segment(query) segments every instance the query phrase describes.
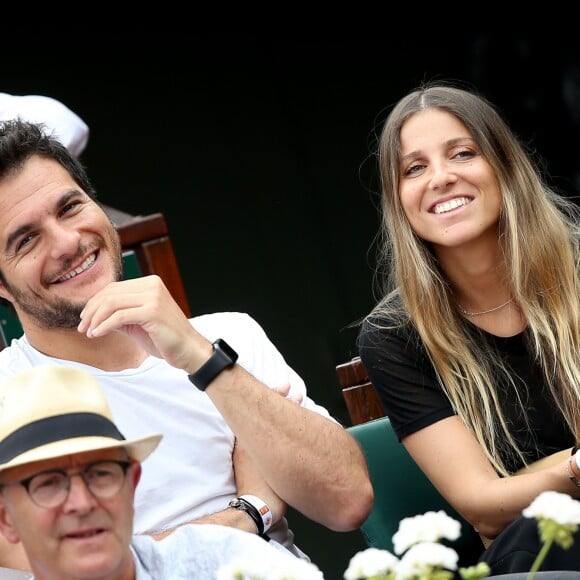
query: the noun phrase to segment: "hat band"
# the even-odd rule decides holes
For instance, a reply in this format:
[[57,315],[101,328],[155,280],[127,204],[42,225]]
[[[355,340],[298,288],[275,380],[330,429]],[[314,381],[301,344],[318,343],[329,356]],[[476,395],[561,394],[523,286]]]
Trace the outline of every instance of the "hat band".
[[64,415],[59,415],[35,421],[16,430],[0,443],[0,464],[6,463],[21,454],[49,443],[80,437],[107,437],[122,441],[124,437],[112,422],[101,415],[93,413],[72,413]]

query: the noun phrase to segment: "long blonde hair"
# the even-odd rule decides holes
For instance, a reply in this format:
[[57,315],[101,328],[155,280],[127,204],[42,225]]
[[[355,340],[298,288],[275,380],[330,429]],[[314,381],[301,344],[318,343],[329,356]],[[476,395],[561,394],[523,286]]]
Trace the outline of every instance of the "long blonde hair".
[[401,206],[398,191],[400,175],[400,128],[410,116],[429,107],[450,112],[465,125],[496,174],[502,196],[499,230],[499,242],[506,264],[511,292],[528,324],[525,334],[529,349],[542,369],[555,403],[576,439],[580,442],[580,413],[579,236],[579,207],[547,186],[538,168],[504,120],[487,100],[472,91],[440,83],[426,85],[408,94],[395,105],[384,124],[378,146],[378,159],[382,190],[382,220],[379,264],[387,270],[381,290],[383,296],[368,319],[385,316],[402,324],[411,323],[422,339],[442,387],[458,415],[475,435],[499,474],[508,475],[506,457],[528,463],[505,421],[495,383],[503,375],[517,394],[525,417],[525,395],[485,341],[476,341],[462,322],[447,279],[429,246],[413,232]]

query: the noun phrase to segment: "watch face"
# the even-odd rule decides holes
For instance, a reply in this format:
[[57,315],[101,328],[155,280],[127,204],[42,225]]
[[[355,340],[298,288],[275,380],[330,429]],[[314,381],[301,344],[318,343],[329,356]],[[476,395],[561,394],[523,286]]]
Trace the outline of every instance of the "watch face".
[[217,339],[214,344],[218,348],[234,363],[238,358],[238,353],[232,349],[223,339]]
[[199,390],[204,391],[211,382],[224,370],[234,365],[238,358],[238,354],[222,339],[218,339],[213,342],[213,352],[209,359],[194,373],[188,375],[189,379]]

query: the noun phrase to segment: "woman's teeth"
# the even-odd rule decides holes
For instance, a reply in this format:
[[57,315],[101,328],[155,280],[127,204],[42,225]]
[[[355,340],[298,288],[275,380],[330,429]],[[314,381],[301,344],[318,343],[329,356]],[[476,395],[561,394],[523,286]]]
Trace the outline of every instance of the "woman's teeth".
[[470,198],[462,197],[460,198],[456,198],[446,202],[437,205],[434,209],[434,214],[439,214],[447,212],[457,208],[458,207],[466,205],[470,202]]

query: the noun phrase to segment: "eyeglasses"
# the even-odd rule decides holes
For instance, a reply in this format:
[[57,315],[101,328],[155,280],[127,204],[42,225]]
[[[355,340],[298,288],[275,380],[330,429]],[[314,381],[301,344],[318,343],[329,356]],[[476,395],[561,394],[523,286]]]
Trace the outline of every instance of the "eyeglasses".
[[40,507],[47,508],[54,508],[63,504],[68,498],[71,486],[71,478],[76,475],[80,476],[93,496],[102,499],[108,499],[117,494],[123,485],[127,470],[131,463],[131,461],[103,461],[90,464],[80,471],[72,473],[56,470],[39,473],[25,479],[7,484],[2,486],[22,485],[34,503]]

